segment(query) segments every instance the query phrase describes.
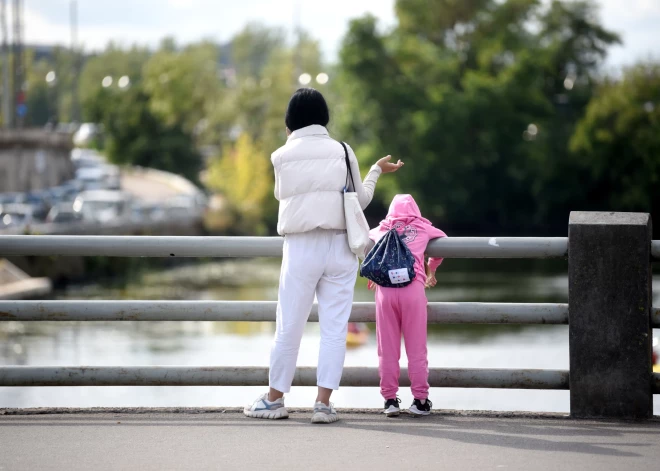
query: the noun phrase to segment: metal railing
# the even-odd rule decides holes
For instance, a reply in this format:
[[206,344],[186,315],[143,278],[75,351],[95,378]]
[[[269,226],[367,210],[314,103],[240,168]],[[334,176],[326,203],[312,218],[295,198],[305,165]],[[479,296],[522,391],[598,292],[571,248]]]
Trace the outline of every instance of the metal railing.
[[[201,237],[167,236],[0,236],[0,256],[30,255],[57,256],[161,257],[211,257],[222,258],[245,257],[278,257],[282,255],[283,239],[278,237]],[[504,237],[498,238],[478,237],[437,239],[431,242],[427,250],[430,256],[450,258],[531,258],[536,259],[563,258],[567,256],[568,239],[564,237],[553,238],[549,237],[521,238]]]
[[[0,256],[32,255],[53,256],[172,257],[281,257],[283,242],[282,238],[234,237],[66,236],[0,236]],[[188,301],[109,301],[0,301],[0,321],[275,321],[276,302]],[[269,384],[267,367],[198,367],[150,366],[122,367],[118,366],[94,367],[0,366],[0,386],[145,386],[150,385],[191,386],[195,385],[260,386]],[[502,324],[568,324],[568,304],[448,303],[428,303],[428,323],[445,324],[467,323]],[[562,258],[567,256],[568,238],[499,238],[453,238],[436,240],[429,244],[428,252],[431,256],[450,258]],[[429,382],[434,387],[548,389],[569,389],[569,374],[568,370],[431,368]],[[379,380],[377,368],[346,367],[342,379],[342,386],[378,386]],[[374,303],[354,303],[351,321],[373,322],[376,317]],[[294,385],[312,386],[316,384],[315,368],[302,367],[297,369]],[[660,310],[653,309],[652,324],[660,328]],[[653,376],[653,392],[660,392],[660,374]],[[660,256],[660,241],[653,241],[653,257]],[[309,321],[319,321],[315,305]],[[401,376],[402,386],[408,385],[404,368]]]
[[[14,366],[0,368],[0,384],[4,386],[263,386],[268,384],[268,367],[190,367],[186,366],[88,367],[67,367]],[[537,389],[556,390],[568,390],[568,372],[563,370],[507,369],[463,369],[431,368],[429,374],[429,384],[434,387]],[[379,387],[379,377],[377,368],[363,367],[345,367],[342,376],[342,386],[370,387]],[[316,386],[316,367],[298,367],[293,382],[293,386]],[[401,369],[401,386],[410,386],[406,368]]]
[[[277,302],[226,301],[0,301],[0,319],[20,321],[230,321],[275,322]],[[436,324],[568,324],[568,304],[462,303],[438,302],[428,304],[428,323]],[[350,319],[354,322],[375,322],[375,303],[354,303]],[[309,321],[318,323],[318,309],[314,304]]]
[[653,260],[656,261],[660,261],[660,240],[653,240],[651,243],[651,255]]

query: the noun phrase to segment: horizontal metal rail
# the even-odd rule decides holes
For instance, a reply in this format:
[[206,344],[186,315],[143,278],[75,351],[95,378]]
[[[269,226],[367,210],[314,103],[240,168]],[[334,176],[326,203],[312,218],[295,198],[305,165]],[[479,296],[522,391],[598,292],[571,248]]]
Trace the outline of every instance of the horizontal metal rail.
[[[49,256],[99,256],[122,257],[278,257],[282,255],[283,239],[278,237],[207,237],[163,236],[48,236],[10,235],[0,237],[0,256],[34,255]],[[567,256],[567,238],[536,237],[530,238],[494,237],[441,238],[430,243],[427,250],[431,256],[450,258],[561,258]]]
[[[0,321],[201,321],[275,321],[277,302],[224,301],[96,301],[0,301]],[[568,324],[568,304],[480,303],[460,303],[438,302],[428,304],[428,323],[436,324]],[[375,322],[375,303],[354,303],[350,320],[356,322]],[[314,305],[309,320],[313,322],[318,322],[318,305]]]
[[651,243],[651,258],[657,261],[660,261],[660,240],[653,240]]
[[[106,366],[93,367],[1,366],[0,371],[0,386],[268,386],[268,367],[137,366],[129,367]],[[434,387],[536,389],[565,390],[569,388],[569,373],[565,370],[438,368],[431,368],[428,382]],[[340,385],[356,387],[378,387],[380,381],[377,367],[345,367]],[[293,386],[316,386],[316,367],[298,367],[293,382]],[[406,369],[401,372],[401,386],[410,386]]]
[[98,256],[121,257],[277,257],[282,256],[283,239],[274,237],[204,237],[182,236],[26,236],[0,236],[0,256],[32,255],[51,256]]
[[[278,237],[207,237],[185,236],[113,236],[25,235],[0,235],[0,256],[31,255],[138,257],[280,257],[282,253],[283,239]],[[427,248],[430,256],[449,258],[567,258],[568,237],[454,237],[432,241]],[[651,244],[651,255],[653,260],[660,261],[660,240],[653,240]]]
[[430,242],[427,249],[428,254],[433,257],[456,258],[520,258],[533,259],[564,258],[568,257],[568,237],[459,237],[455,238],[450,237],[436,240]]

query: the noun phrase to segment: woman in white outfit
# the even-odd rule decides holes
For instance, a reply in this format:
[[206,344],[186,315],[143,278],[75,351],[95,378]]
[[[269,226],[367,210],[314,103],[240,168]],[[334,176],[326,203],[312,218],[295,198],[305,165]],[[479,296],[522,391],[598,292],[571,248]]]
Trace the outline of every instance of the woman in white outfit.
[[[347,169],[344,150],[341,144],[330,137],[326,128],[329,121],[329,110],[321,93],[311,88],[297,90],[290,100],[285,119],[288,138],[286,144],[274,152],[271,159],[275,170],[275,196],[279,202],[278,233],[285,237],[279,289],[275,336],[270,357],[269,390],[244,409],[245,416],[257,418],[278,419],[289,417],[282,397],[291,390],[302,335],[316,295],[318,301],[321,338],[317,372],[318,393],[312,418],[312,423],[330,423],[338,420],[336,412],[329,401],[332,391],[338,389],[342,373],[345,355],[347,327],[352,305],[358,262],[348,245],[343,204],[343,193],[347,184]],[[363,182],[355,178],[355,188],[362,208],[366,208],[372,200],[379,174],[394,172],[402,166],[402,162],[390,163],[391,156],[380,159],[370,170]],[[358,162],[351,148],[346,146],[353,175],[360,175]]]

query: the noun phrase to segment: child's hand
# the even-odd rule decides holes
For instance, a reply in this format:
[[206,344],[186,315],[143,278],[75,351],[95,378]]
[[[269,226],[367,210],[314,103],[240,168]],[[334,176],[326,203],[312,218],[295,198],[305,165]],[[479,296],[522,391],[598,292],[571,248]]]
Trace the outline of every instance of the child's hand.
[[376,290],[376,286],[374,282],[370,280],[369,279],[368,285],[368,289],[372,291],[374,291]]
[[426,288],[430,288],[435,287],[437,283],[437,279],[436,278],[435,273],[429,273],[427,277],[426,284]]
[[425,272],[427,279],[426,278],[425,288],[430,288],[435,286],[437,282],[435,276],[435,272],[432,272],[429,265],[429,261],[427,257],[427,254],[424,254],[424,266]]

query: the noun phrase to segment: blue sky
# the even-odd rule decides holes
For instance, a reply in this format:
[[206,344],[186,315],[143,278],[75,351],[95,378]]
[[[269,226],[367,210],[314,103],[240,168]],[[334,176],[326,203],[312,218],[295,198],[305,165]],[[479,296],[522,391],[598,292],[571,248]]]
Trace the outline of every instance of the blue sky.
[[[111,40],[126,44],[136,43],[156,45],[162,37],[170,35],[185,43],[207,37],[225,42],[248,22],[253,21],[285,28],[290,31],[293,25],[295,0],[78,0],[79,22],[79,38],[87,50],[101,49]],[[660,58],[660,0],[599,0],[601,19],[606,26],[622,35],[625,45],[611,49],[609,66],[619,66],[651,57]],[[301,26],[321,40],[326,58],[333,60],[349,19],[370,12],[380,19],[384,28],[394,24],[393,0],[341,0],[309,1],[297,0]],[[69,0],[25,0],[25,37],[28,42],[68,44],[69,40]]]

